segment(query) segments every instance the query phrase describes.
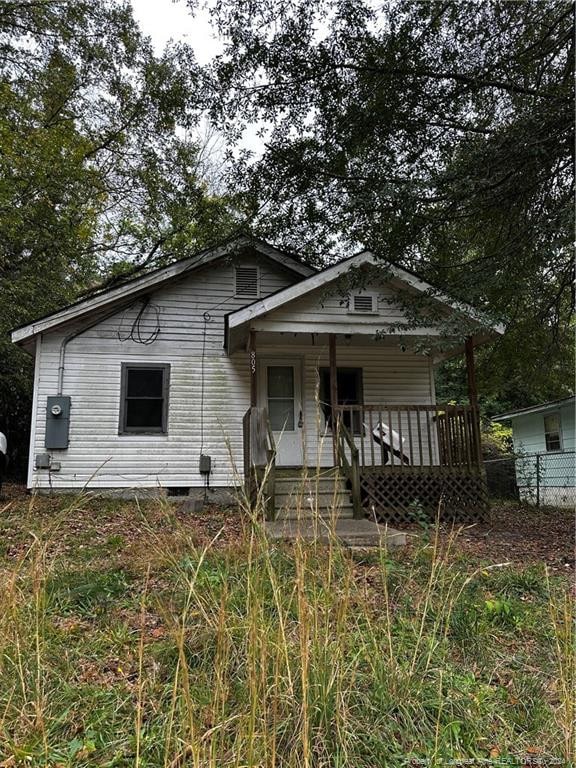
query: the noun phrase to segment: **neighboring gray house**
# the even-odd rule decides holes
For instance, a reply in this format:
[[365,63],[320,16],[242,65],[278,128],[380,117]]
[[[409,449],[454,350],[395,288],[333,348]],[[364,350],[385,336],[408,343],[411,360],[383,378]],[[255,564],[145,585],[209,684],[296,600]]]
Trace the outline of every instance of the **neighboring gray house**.
[[510,422],[512,427],[514,450],[520,457],[516,463],[516,477],[520,498],[534,503],[564,506],[572,506],[576,503],[575,440],[575,395],[565,398],[497,415],[492,418],[493,422]]
[[[308,466],[339,467],[350,475],[356,510],[398,506],[406,508],[415,501],[451,497],[463,508],[486,498],[480,457],[472,348],[502,333],[501,327],[492,327],[476,310],[435,293],[434,304],[456,329],[464,323],[470,332],[465,345],[461,338],[443,338],[442,358],[418,352],[418,342],[441,334],[436,320],[398,332],[398,324],[406,320],[400,296],[430,294],[431,287],[409,272],[390,265],[385,279],[373,266],[383,263],[367,251],[318,272],[289,254],[254,238],[242,237],[93,295],[12,332],[12,340],[36,357],[28,487],[32,489],[145,489],[177,494],[237,486],[263,462],[265,441],[275,442],[271,456],[276,466],[298,471]],[[440,359],[466,352],[472,405],[444,406],[436,404],[433,367]],[[342,284],[350,270],[367,275],[364,287],[342,293]],[[342,424],[350,442],[344,448],[332,425]],[[381,430],[396,446],[395,452],[373,438]]]

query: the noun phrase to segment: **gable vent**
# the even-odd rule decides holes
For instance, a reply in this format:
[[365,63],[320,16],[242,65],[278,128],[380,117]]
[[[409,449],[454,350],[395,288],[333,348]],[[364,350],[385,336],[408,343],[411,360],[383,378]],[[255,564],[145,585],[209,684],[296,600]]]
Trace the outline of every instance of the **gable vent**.
[[352,296],[351,311],[361,313],[373,313],[376,311],[375,304],[375,297],[371,295],[360,294]]
[[236,268],[235,275],[235,295],[239,297],[257,298],[259,294],[258,276],[258,267],[252,266],[242,266]]

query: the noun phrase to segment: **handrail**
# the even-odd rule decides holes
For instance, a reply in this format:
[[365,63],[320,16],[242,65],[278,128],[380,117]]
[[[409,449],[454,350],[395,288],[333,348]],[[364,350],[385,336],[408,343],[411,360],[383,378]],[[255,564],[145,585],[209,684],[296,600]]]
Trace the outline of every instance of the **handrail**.
[[246,490],[251,502],[255,503],[259,484],[264,495],[266,515],[267,519],[273,519],[275,512],[275,475],[276,447],[266,408],[251,406],[246,412],[243,419],[244,475]]
[[[337,417],[337,458],[339,466],[343,469],[345,475],[350,482],[353,507],[353,514],[354,518],[359,519],[364,517],[361,501],[360,484],[360,472],[359,451],[355,444],[352,436],[344,424],[342,418]],[[350,452],[351,462],[349,462],[346,453],[346,444]]]
[[271,427],[267,409],[263,408],[262,410],[263,414],[263,418],[265,425],[266,429],[267,443],[268,441],[267,450],[273,454],[275,458],[276,455],[276,446],[273,434]]
[[265,486],[264,490],[265,494],[267,512],[266,516],[268,520],[274,520],[276,512],[275,493],[276,469],[276,454],[277,456],[276,446],[270,423],[267,408],[262,408],[262,418],[264,423],[267,442],[266,450],[267,468],[265,472]]
[[250,430],[251,408],[248,408],[243,417],[242,422],[243,446],[243,465],[245,486],[247,490],[250,483],[251,473],[251,447]]

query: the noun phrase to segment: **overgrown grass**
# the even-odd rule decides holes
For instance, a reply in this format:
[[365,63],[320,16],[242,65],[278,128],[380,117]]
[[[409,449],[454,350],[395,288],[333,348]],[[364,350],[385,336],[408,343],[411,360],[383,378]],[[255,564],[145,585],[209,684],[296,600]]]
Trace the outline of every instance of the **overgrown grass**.
[[113,527],[129,511],[126,504],[81,498],[56,502],[33,498],[29,510],[3,510],[2,523],[14,542],[0,561],[0,754],[8,766],[224,766],[400,766],[426,759],[431,766],[458,759],[541,759],[545,765],[570,765],[573,748],[573,685],[571,604],[564,580],[549,578],[543,566],[517,567],[468,561],[459,556],[457,536],[444,543],[431,530],[427,541],[408,552],[353,552],[333,543],[327,547],[297,541],[292,545],[271,545],[245,509],[239,541],[205,543],[166,505],[130,506],[131,523]]

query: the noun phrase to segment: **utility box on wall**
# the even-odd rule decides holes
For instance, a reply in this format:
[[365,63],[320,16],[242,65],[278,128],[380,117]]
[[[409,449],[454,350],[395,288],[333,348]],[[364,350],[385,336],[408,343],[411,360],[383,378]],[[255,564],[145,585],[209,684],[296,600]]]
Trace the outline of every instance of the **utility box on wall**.
[[68,448],[69,442],[69,430],[71,397],[59,395],[57,396],[48,396],[47,401],[45,447],[49,449],[64,449]]

